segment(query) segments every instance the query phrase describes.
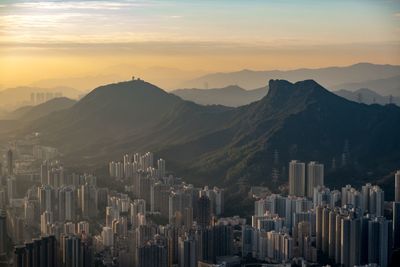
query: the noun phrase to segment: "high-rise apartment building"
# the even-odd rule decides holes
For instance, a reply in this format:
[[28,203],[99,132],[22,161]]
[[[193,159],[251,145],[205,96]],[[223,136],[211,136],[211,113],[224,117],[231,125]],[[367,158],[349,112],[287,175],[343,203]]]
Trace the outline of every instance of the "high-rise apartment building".
[[206,195],[202,195],[197,201],[197,212],[196,221],[198,225],[202,227],[206,227],[210,224],[211,218],[211,205],[210,200]]
[[398,170],[395,174],[395,202],[400,202],[400,170]]
[[8,175],[10,176],[14,175],[14,159],[13,152],[10,148],[7,153],[7,161]]
[[103,246],[108,247],[112,247],[114,244],[114,235],[113,231],[111,227],[103,227],[102,233],[101,234]]
[[299,196],[304,196],[306,195],[306,191],[305,170],[305,163],[300,162],[296,160],[292,160],[289,164],[289,193],[290,195]]
[[400,248],[400,202],[393,202],[393,247],[396,248]]
[[189,236],[184,236],[186,237],[179,237],[179,244],[178,242],[179,250],[178,252],[179,256],[179,266],[191,267],[195,267],[198,265],[197,264],[196,243],[193,237]]
[[168,265],[168,250],[166,244],[163,244],[163,243],[156,240],[151,240],[146,244],[142,246],[138,247],[138,266],[149,267],[167,267]]
[[307,182],[306,180],[307,188],[307,197],[309,198],[313,198],[314,188],[318,186],[323,186],[324,184],[324,165],[314,161],[308,163],[307,168]]
[[157,162],[158,177],[161,179],[164,177],[165,177],[165,160],[161,159],[160,158]]
[[392,229],[392,222],[387,220],[382,217],[378,217],[371,219],[368,223],[368,263],[375,263],[382,267],[387,267],[389,263],[388,261],[392,245],[391,241]]

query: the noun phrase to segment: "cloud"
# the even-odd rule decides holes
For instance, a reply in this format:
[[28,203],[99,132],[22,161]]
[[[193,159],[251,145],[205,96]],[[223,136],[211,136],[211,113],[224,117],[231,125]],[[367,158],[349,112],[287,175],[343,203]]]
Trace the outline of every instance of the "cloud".
[[151,2],[147,1],[118,1],[108,2],[102,1],[67,1],[63,2],[49,1],[42,1],[40,2],[28,2],[18,3],[12,4],[13,7],[20,8],[31,9],[54,10],[100,10],[120,10],[126,8],[143,7],[151,5]]
[[[100,1],[66,0],[62,1],[28,0],[8,0],[0,4],[0,18],[1,42],[16,43],[96,43],[175,42],[215,42],[219,43],[240,41],[255,46],[284,47],[295,47],[307,45],[333,45],[343,43],[398,40],[397,36],[392,36],[386,28],[387,23],[371,23],[375,27],[361,26],[355,26],[341,27],[346,23],[339,21],[334,23],[323,20],[318,24],[309,22],[302,25],[303,19],[297,23],[298,17],[292,16],[286,20],[287,15],[276,17],[272,14],[257,13],[251,15],[236,7],[229,11],[217,9],[208,3],[200,5],[196,3],[199,12],[193,13],[193,5],[178,4],[174,1],[164,0],[130,0]],[[390,12],[384,17],[393,23],[393,13],[397,8]],[[394,16],[399,17],[399,11]],[[368,35],[363,29],[368,29]]]
[[245,53],[272,52],[275,51],[311,51],[315,50],[326,51],[330,49],[337,50],[342,50],[349,49],[354,50],[359,49],[392,48],[398,47],[400,43],[396,42],[348,43],[308,45],[303,44],[293,45],[286,45],[266,43],[257,44],[251,43],[236,42],[196,41],[185,40],[165,41],[108,42],[58,42],[55,40],[51,42],[0,42],[0,49],[4,48],[27,49],[34,49],[46,51],[69,51],[94,53],[104,51],[109,51],[115,54],[119,53],[124,54],[148,52],[173,53],[193,53],[193,51],[200,52],[216,52],[220,53],[238,51]]
[[162,2],[137,0],[101,1],[41,1],[35,2],[33,0],[14,3],[10,2],[0,6],[0,28],[2,32],[2,41],[7,42],[86,42],[90,43],[95,42],[104,42],[115,41],[120,42],[152,40],[157,39],[176,38],[175,34],[165,28],[169,25],[160,21],[171,19],[177,19],[181,17],[177,15],[170,16],[148,15],[140,9],[155,5],[160,6],[166,4]]

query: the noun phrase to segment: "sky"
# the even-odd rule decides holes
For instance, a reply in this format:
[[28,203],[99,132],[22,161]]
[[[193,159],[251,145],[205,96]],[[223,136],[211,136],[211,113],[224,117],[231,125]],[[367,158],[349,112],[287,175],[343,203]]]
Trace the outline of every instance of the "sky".
[[228,0],[174,1],[170,0],[62,1],[22,1],[0,0],[0,89],[20,85],[67,85],[70,78],[72,85],[82,89],[92,85],[81,81],[94,81],[99,83],[126,78],[137,75],[166,87],[178,86],[178,82],[210,72],[224,72],[245,69],[263,70],[278,69],[312,68],[349,65],[360,62],[369,62],[381,64],[400,64],[400,0],[290,0],[245,0]]

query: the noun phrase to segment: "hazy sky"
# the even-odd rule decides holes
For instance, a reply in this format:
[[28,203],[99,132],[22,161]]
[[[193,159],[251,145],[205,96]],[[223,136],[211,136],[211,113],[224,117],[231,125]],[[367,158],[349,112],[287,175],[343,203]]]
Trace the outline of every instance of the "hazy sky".
[[[42,80],[99,75],[111,75],[115,79],[137,73],[145,78],[173,86],[172,80],[189,78],[205,72],[239,70],[244,68],[253,69],[289,69],[301,67],[317,67],[335,65],[348,65],[359,62],[400,64],[400,0],[333,0],[278,0],[174,1],[166,0],[150,1],[123,0],[109,1],[23,1],[0,0],[0,87],[5,87],[28,84]],[[162,68],[175,68],[181,71]]]

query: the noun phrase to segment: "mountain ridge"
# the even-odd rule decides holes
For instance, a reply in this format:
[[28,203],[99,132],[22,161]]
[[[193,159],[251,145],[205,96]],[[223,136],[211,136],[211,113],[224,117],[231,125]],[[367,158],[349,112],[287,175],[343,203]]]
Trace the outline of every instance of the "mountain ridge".
[[345,89],[353,91],[359,89],[363,88],[367,88],[383,96],[387,96],[391,95],[400,97],[400,75],[395,75],[397,76],[392,76],[387,78],[381,79],[369,79],[366,81],[341,84],[334,87],[336,89]]
[[258,100],[264,96],[265,96],[268,90],[266,87],[259,88],[250,90],[246,90],[236,85],[230,85],[222,88],[202,89],[195,88],[185,89],[178,89],[170,92],[185,100],[189,100],[202,105],[222,105],[234,107],[245,105]]
[[212,73],[183,83],[181,87],[190,88],[190,87],[201,88],[206,83],[212,87],[222,87],[234,84],[246,89],[262,87],[270,79],[284,79],[292,82],[309,79],[313,79],[327,88],[334,88],[341,84],[361,82],[368,80],[389,78],[400,74],[400,66],[394,65],[381,65],[369,63],[356,63],[358,64],[340,67],[329,67],[312,69],[306,68],[282,71],[283,70],[270,70],[262,71],[246,70],[231,72]]
[[[339,161],[341,153],[340,149],[344,146],[347,139],[356,139],[351,130],[356,121],[363,117],[362,123],[357,123],[358,130],[354,132],[358,135],[363,135],[363,131],[358,129],[366,128],[371,115],[376,116],[373,123],[379,123],[390,117],[385,114],[395,112],[396,116],[390,119],[394,120],[393,125],[400,122],[399,108],[393,106],[385,107],[376,105],[370,106],[360,104],[346,100],[324,89],[315,82],[308,82],[292,84],[287,82],[273,81],[270,85],[270,91],[267,96],[258,102],[239,108],[245,110],[239,119],[230,126],[233,133],[230,137],[232,141],[229,146],[215,153],[199,155],[195,158],[194,163],[185,173],[190,174],[201,171],[197,176],[203,176],[208,172],[218,174],[221,169],[230,166],[229,171],[224,174],[226,181],[236,180],[241,176],[243,181],[250,180],[250,184],[256,184],[260,182],[260,173],[256,174],[254,172],[266,164],[271,163],[274,150],[278,148],[285,162],[297,157],[310,160],[320,160],[326,163],[335,157]],[[336,118],[335,111],[332,106],[341,105],[344,111],[340,115],[340,119]],[[347,127],[338,131],[337,136],[333,136],[327,129],[334,133],[341,123]],[[317,151],[315,155],[323,153],[325,148],[330,155],[314,157],[309,155]],[[300,92],[304,93],[303,88],[308,90],[300,101],[295,95]],[[263,163],[252,165],[253,159],[264,158]],[[314,130],[302,133],[304,125],[309,125]],[[261,176],[271,173],[271,169],[266,168]],[[293,144],[298,153],[289,153]],[[395,136],[391,136],[392,145],[397,143]],[[287,97],[286,92],[292,92],[294,98]],[[327,114],[325,118],[319,114],[322,110]],[[354,118],[348,119],[348,113],[353,114]],[[307,136],[316,142],[309,143]],[[323,140],[330,135],[331,141]],[[237,155],[246,155],[243,160]],[[357,150],[361,149],[363,145],[357,145]],[[167,150],[164,154],[165,156],[172,152]],[[368,116],[361,115],[368,111]],[[321,135],[315,134],[320,129]],[[376,135],[372,141],[377,142]],[[328,124],[321,127],[317,127],[321,124]],[[305,147],[311,148],[309,153]],[[220,167],[215,167],[216,161]],[[333,121],[335,126],[329,125]],[[297,131],[301,136],[295,135]],[[290,112],[284,110],[290,108]],[[220,131],[228,131],[226,128]],[[370,139],[364,142],[369,143]],[[303,124],[296,120],[301,120]],[[322,100],[322,103],[316,100]],[[204,169],[208,171],[201,172]],[[296,100],[297,104],[292,101]]]
[[70,87],[61,86],[49,88],[40,87],[24,86],[18,86],[20,87],[8,88],[4,89],[0,91],[0,107],[5,109],[11,111],[23,106],[32,105],[31,100],[31,93],[61,93],[62,96],[73,99],[78,99],[83,92]]
[[[400,140],[396,133],[400,131],[400,108],[393,105],[384,106],[359,104],[342,98],[329,91],[313,80],[307,80],[294,83],[283,80],[270,80],[268,94],[258,101],[235,108],[218,105],[205,106],[183,100],[177,96],[164,92],[159,88],[143,81],[132,81],[108,85],[96,89],[71,108],[47,116],[35,121],[24,132],[39,131],[48,144],[58,147],[64,154],[63,161],[72,166],[86,164],[94,168],[129,151],[152,151],[169,162],[169,169],[195,184],[217,184],[232,189],[236,185],[240,185],[241,190],[252,185],[264,185],[274,187],[286,182],[285,170],[288,161],[294,159],[307,160],[317,160],[327,165],[327,183],[345,183],[344,179],[354,175],[361,177],[376,167],[375,175],[385,175],[394,168],[400,160]],[[336,171],[328,167],[335,158],[341,170],[348,170],[349,174],[337,180]],[[350,147],[347,163],[341,166],[344,149],[346,142]],[[275,183],[271,175],[273,167],[278,169],[281,174]],[[273,153],[279,152],[279,165],[274,167]]]
[[367,88],[360,88],[360,89],[353,91],[343,89],[333,92],[336,94],[349,100],[356,102],[360,102],[366,104],[378,104],[383,105],[390,104],[390,100],[394,104],[400,106],[400,97],[393,96],[391,100],[391,96],[384,96],[379,94],[374,91]]
[[38,119],[43,116],[45,116],[51,113],[72,107],[77,101],[70,99],[66,97],[58,97],[60,98],[55,98],[48,101],[35,106],[27,106],[19,108],[7,116],[11,117],[13,119],[19,119],[25,121],[32,121]]

